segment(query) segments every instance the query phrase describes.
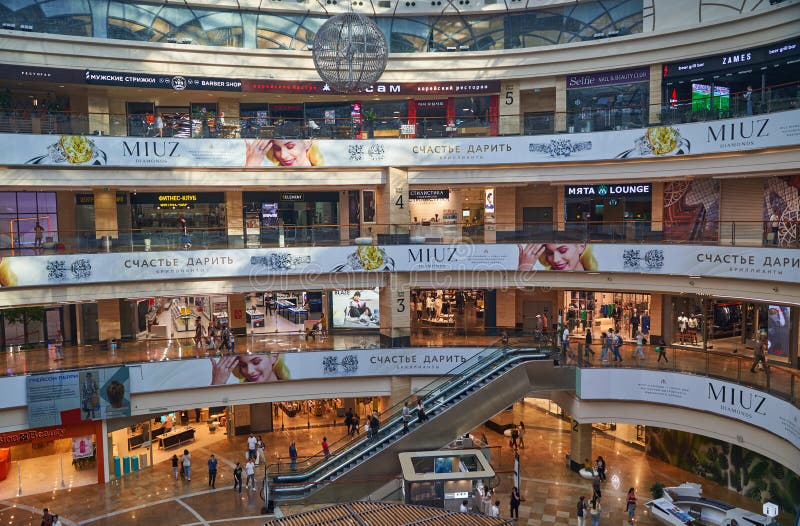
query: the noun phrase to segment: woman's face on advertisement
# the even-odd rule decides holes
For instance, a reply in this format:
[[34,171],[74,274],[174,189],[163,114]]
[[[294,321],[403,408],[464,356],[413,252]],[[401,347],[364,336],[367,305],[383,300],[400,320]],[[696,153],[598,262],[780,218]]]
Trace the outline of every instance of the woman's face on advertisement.
[[312,166],[307,154],[311,144],[310,140],[290,140],[273,140],[272,143],[273,154],[275,158],[281,166]]
[[239,358],[239,371],[243,378],[248,382],[259,382],[270,381],[274,379],[273,367],[275,360],[272,355],[241,355]]
[[553,270],[584,270],[580,259],[585,249],[585,244],[547,244],[545,248],[545,258]]

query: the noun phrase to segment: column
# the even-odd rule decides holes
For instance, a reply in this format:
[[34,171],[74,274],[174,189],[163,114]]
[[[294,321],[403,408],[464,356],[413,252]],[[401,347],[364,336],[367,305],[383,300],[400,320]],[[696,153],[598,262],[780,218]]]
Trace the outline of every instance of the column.
[[388,405],[391,407],[396,405],[411,396],[411,376],[393,376],[391,379],[391,392]]
[[377,196],[378,203],[377,218],[379,225],[378,231],[389,235],[388,242],[392,244],[403,242],[407,242],[410,230],[411,217],[409,205],[408,171],[397,168],[389,168],[387,171],[386,184],[378,189]]
[[499,135],[516,135],[520,134],[520,124],[521,120],[520,111],[520,95],[519,84],[515,81],[502,82],[499,103]]
[[124,99],[120,98],[115,98],[108,101],[108,111],[109,115],[108,122],[109,125],[108,134],[115,136],[127,136],[127,110]]
[[99,131],[104,135],[109,135],[111,129],[109,115],[109,101],[107,95],[90,95],[88,98],[88,111],[89,133],[94,134]]
[[246,317],[245,313],[246,305],[246,294],[230,294],[228,297],[228,305],[229,327],[232,332],[236,335],[242,336],[246,335]]
[[556,187],[556,200],[555,210],[553,216],[555,224],[555,229],[557,232],[561,232],[565,231],[565,204],[564,187]]
[[380,289],[380,338],[382,347],[403,347],[410,346],[410,323],[411,309],[409,279],[408,274],[389,273],[386,278],[386,285]]
[[97,300],[98,324],[98,337],[101,342],[112,338],[117,339],[121,338],[120,311],[120,300],[116,299],[108,299],[104,300]]
[[236,130],[240,129],[240,114],[239,99],[222,98],[218,100],[218,115],[224,114],[224,121],[226,126],[236,126]]
[[[494,221],[495,231],[485,235],[486,242],[493,242],[497,240],[497,236],[496,232],[513,232],[517,229],[516,212],[516,197],[517,193],[515,187],[496,187],[494,200],[495,204]],[[499,240],[504,241],[502,233]]]
[[562,133],[567,131],[567,123],[566,116],[567,104],[566,81],[566,76],[559,76],[556,78],[555,99],[555,108],[554,131],[557,133]]
[[225,201],[227,224],[228,246],[232,248],[239,248],[244,247],[244,234],[243,199],[241,191],[225,191]]
[[578,471],[582,466],[585,459],[592,460],[592,435],[593,429],[591,423],[587,424],[582,424],[572,419],[570,438],[570,453],[571,467],[574,471]]
[[254,433],[261,432],[267,432],[272,430],[272,403],[255,403],[250,405],[250,432]]
[[339,211],[338,215],[339,219],[339,237],[340,241],[348,241],[350,238],[350,208],[349,191],[341,191],[339,194]]
[[651,318],[650,334],[663,335],[664,326],[663,322],[664,304],[669,299],[663,294],[658,293],[656,294],[651,294],[650,303],[650,309],[649,313]]
[[[76,232],[76,201],[75,192],[69,191],[58,191],[56,195],[56,201],[58,224],[58,228],[57,237],[59,242],[64,244],[68,248],[75,248],[79,246],[79,241],[80,237],[78,232]],[[48,233],[47,235],[53,235]]]
[[94,189],[94,203],[95,223],[96,239],[103,239],[106,235],[115,241],[118,237],[117,208],[115,189],[104,188],[106,189]]
[[649,96],[649,124],[652,125],[657,124],[661,122],[661,96],[662,74],[662,69],[660,64],[651,64],[650,69]]
[[664,194],[664,182],[652,182],[651,203],[651,231],[656,232],[663,232]]
[[496,297],[496,326],[501,329],[505,329],[511,331],[516,327],[516,289],[510,288],[497,290]]

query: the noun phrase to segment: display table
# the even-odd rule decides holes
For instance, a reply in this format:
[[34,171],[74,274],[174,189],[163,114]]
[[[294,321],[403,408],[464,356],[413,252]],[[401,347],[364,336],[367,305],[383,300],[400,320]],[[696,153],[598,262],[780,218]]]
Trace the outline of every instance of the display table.
[[159,448],[166,449],[177,446],[183,443],[194,440],[195,436],[195,429],[191,428],[186,428],[186,429],[175,431],[161,435],[158,440],[159,444]]
[[260,311],[246,310],[246,319],[247,323],[251,325],[252,328],[260,328],[265,327],[265,314]]
[[308,310],[301,308],[289,308],[288,311],[289,317],[295,324],[299,324],[304,322],[308,317]]

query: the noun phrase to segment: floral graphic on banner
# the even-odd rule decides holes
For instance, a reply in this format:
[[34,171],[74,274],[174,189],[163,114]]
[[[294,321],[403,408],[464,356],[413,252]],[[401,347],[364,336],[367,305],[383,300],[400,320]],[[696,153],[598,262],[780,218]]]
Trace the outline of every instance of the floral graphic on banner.
[[678,129],[671,126],[659,126],[646,129],[645,135],[636,139],[634,147],[617,155],[616,158],[644,157],[657,157],[671,155],[686,155],[690,154],[691,146],[689,140],[683,137]]
[[664,232],[666,240],[677,241],[717,241],[719,234],[720,193],[720,181],[712,179],[700,179],[692,181],[678,181],[665,183],[664,190]]
[[347,258],[347,262],[333,268],[331,272],[354,271],[372,271],[377,270],[392,271],[395,267],[395,263],[393,259],[387,256],[385,250],[381,247],[369,245],[371,246],[359,246],[354,253],[350,254]]

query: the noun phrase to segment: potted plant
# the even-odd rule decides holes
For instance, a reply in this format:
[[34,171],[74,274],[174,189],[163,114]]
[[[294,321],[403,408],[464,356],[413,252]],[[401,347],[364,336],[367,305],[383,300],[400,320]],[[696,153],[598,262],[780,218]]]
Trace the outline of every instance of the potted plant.
[[652,494],[653,499],[658,499],[664,497],[664,491],[665,485],[660,482],[655,482],[650,488],[651,496]]
[[370,139],[374,139],[374,131],[375,121],[377,116],[375,111],[372,109],[365,109],[362,115],[364,120],[364,127],[367,133],[367,137]]

